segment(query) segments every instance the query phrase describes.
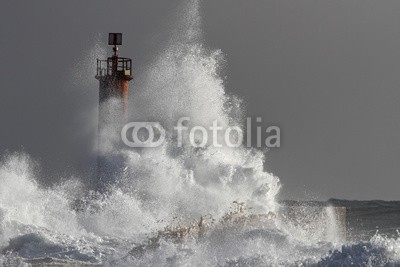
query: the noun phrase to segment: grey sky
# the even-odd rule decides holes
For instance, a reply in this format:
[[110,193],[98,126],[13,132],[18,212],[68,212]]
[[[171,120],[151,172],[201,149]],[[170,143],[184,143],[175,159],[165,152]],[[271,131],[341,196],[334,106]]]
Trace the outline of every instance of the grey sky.
[[[278,124],[283,133],[282,148],[267,153],[266,168],[280,177],[283,184],[283,196],[290,198],[301,197],[306,194],[320,198],[332,197],[354,199],[399,199],[400,117],[400,2],[363,0],[346,1],[304,0],[293,1],[211,0],[201,2],[206,47],[222,50],[226,56],[227,90],[243,98],[249,116],[263,116],[264,125]],[[0,12],[0,90],[0,151],[26,151],[41,163],[43,181],[87,171],[87,163],[94,160],[89,154],[92,136],[79,130],[86,127],[81,115],[97,105],[97,83],[93,76],[93,90],[81,90],[73,83],[71,74],[81,59],[94,44],[98,35],[118,30],[124,33],[123,55],[134,58],[135,71],[139,72],[168,37],[168,26],[177,14],[180,1],[74,1],[2,1]],[[134,97],[135,84],[132,88]]]

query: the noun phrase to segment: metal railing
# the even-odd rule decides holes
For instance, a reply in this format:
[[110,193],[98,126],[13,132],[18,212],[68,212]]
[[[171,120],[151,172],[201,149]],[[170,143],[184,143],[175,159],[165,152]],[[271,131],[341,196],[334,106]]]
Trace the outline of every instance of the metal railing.
[[[125,75],[131,76],[132,62],[132,60],[128,58],[124,58],[120,57],[116,58],[110,57],[105,60],[103,60],[97,59],[97,76],[106,76],[113,75],[115,70],[117,73],[122,73]],[[113,68],[114,64],[113,64],[116,59],[116,67],[115,69]]]

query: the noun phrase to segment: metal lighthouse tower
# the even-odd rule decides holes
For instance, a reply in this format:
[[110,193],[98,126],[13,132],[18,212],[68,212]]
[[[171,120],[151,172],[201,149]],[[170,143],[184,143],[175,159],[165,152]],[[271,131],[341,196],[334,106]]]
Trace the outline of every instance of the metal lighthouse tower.
[[95,78],[99,81],[99,117],[98,130],[99,134],[98,141],[97,180],[95,182],[98,186],[103,187],[114,180],[121,168],[118,153],[119,143],[114,141],[119,139],[121,127],[126,123],[128,111],[128,105],[129,83],[133,78],[132,73],[132,60],[129,58],[119,57],[118,52],[118,46],[122,44],[122,33],[109,33],[108,44],[113,46],[113,55],[105,59],[97,59],[97,69]]
[[[109,33],[108,45],[113,45],[113,55],[104,60],[97,59],[97,73],[95,77],[100,82],[99,91],[99,99],[100,105],[112,97],[122,100],[121,110],[126,117],[128,107],[128,103],[129,81],[133,80],[132,71],[132,60],[129,58],[118,57],[118,45],[122,45],[122,33]],[[102,115],[100,114],[100,120]]]

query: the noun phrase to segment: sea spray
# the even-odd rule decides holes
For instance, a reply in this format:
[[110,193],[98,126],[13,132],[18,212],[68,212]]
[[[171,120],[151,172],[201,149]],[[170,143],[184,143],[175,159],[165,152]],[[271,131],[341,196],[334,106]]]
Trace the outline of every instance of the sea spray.
[[[130,238],[134,240],[144,235],[149,234],[177,221],[183,223],[197,219],[204,215],[211,214],[216,218],[221,218],[229,209],[234,201],[243,201],[262,212],[274,211],[275,205],[274,199],[280,187],[278,179],[263,170],[264,155],[260,151],[244,148],[216,148],[208,145],[200,150],[187,145],[180,150],[174,149],[174,137],[170,135],[165,143],[158,148],[139,151],[131,150],[122,150],[117,153],[124,156],[125,166],[122,175],[110,187],[106,196],[87,198],[87,191],[79,189],[81,184],[78,179],[52,188],[41,188],[35,181],[35,176],[31,171],[28,157],[14,155],[4,162],[2,177],[2,246],[6,245],[9,239],[20,235],[29,234],[34,230],[41,238],[52,239],[57,233],[61,236],[65,234],[79,239],[83,236],[91,235],[112,238]],[[183,115],[190,116],[192,125],[208,125],[216,118],[224,127],[239,122],[241,118],[232,116],[239,114],[241,109],[237,98],[226,96],[222,80],[218,75],[219,65],[223,57],[221,51],[208,51],[198,42],[201,34],[199,25],[198,2],[185,3],[187,17],[179,23],[186,26],[180,28],[169,45],[137,79],[141,90],[133,96],[132,114],[131,118],[150,119],[157,120],[168,128],[176,118]],[[92,199],[76,212],[76,199]],[[94,51],[104,51],[96,45]]]

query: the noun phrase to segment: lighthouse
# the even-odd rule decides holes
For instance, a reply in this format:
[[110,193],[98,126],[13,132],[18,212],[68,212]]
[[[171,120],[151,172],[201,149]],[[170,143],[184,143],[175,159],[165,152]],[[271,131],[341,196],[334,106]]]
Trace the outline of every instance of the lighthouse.
[[105,59],[97,59],[96,78],[99,82],[99,107],[98,130],[98,149],[97,172],[95,183],[97,187],[104,187],[113,182],[123,168],[121,157],[118,152],[121,144],[120,139],[120,132],[127,119],[128,112],[129,82],[133,79],[132,70],[132,60],[129,58],[120,57],[118,53],[118,46],[122,45],[122,33],[109,33],[108,40],[108,44],[113,47],[113,52],[112,56]]
[[[99,82],[99,105],[101,109],[103,103],[113,98],[119,102],[120,107],[117,109],[124,118],[126,118],[128,110],[129,81],[133,80],[132,71],[132,60],[129,58],[119,57],[118,52],[118,46],[122,44],[122,33],[109,33],[108,44],[113,46],[113,55],[105,59],[97,59],[97,72],[95,77]],[[106,119],[100,111],[99,117],[100,121]]]

